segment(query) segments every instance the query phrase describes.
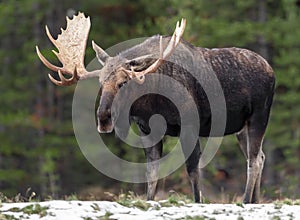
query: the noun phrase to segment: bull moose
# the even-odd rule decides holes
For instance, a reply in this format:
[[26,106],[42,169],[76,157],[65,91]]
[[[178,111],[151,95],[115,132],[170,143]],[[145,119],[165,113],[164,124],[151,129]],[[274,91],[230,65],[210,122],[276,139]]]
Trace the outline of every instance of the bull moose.
[[[259,199],[261,179],[265,156],[262,150],[262,144],[268,121],[274,93],[275,77],[272,69],[265,59],[250,50],[238,48],[219,48],[211,49],[196,47],[181,39],[186,25],[186,20],[182,19],[181,23],[177,22],[176,28],[172,37],[155,35],[141,43],[120,53],[113,57],[109,56],[106,52],[92,41],[92,45],[98,60],[104,67],[93,71],[87,71],[84,64],[84,56],[90,25],[90,18],[81,13],[71,19],[67,18],[67,28],[54,40],[46,25],[46,32],[50,40],[60,52],[54,52],[63,65],[59,67],[52,64],[42,55],[36,46],[36,51],[40,59],[46,67],[58,73],[59,79],[53,77],[49,74],[50,81],[59,86],[66,86],[74,84],[79,80],[91,77],[98,77],[102,92],[97,113],[97,126],[99,133],[109,133],[113,131],[115,119],[111,112],[112,103],[121,88],[132,80],[142,86],[151,74],[165,75],[176,80],[185,86],[196,103],[200,121],[199,137],[208,137],[210,133],[211,121],[211,110],[204,90],[201,85],[209,83],[209,77],[202,77],[201,74],[216,75],[223,91],[226,103],[226,125],[223,133],[214,134],[214,136],[220,136],[236,134],[241,149],[247,160],[247,179],[244,196],[244,203],[258,203]],[[167,127],[164,135],[179,136],[181,126],[178,112],[172,103],[160,95],[150,94],[138,100],[131,108],[128,120],[136,122],[142,137],[150,133],[149,118],[154,114],[160,114],[166,119]],[[199,159],[201,155],[199,139],[193,149],[192,153],[186,157],[186,168],[193,190],[195,202],[200,202],[199,183]],[[156,193],[157,179],[159,163],[152,163],[147,168],[146,176],[149,177],[147,192],[147,200],[153,200]],[[143,146],[148,164],[161,158],[163,145],[161,140],[152,146]],[[177,63],[184,64],[188,63],[191,67],[188,71]],[[193,76],[199,76],[204,81],[200,83]],[[170,62],[170,57],[178,62]],[[186,146],[182,145],[183,153]],[[202,69],[207,69],[207,71],[197,71]],[[67,79],[64,75],[71,76]]]

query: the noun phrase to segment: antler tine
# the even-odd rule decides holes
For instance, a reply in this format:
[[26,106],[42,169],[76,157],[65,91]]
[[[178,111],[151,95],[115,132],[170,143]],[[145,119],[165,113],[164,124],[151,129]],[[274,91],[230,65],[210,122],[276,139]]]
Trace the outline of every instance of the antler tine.
[[162,36],[160,36],[160,53],[159,57],[162,58],[163,58],[163,51],[164,53],[163,49]]
[[71,85],[78,81],[79,77],[78,78],[77,68],[75,68],[74,73],[74,75],[70,78],[68,79],[64,77],[61,71],[62,70],[59,70],[57,71],[60,79],[60,81],[57,80],[53,78],[51,74],[48,74],[49,79],[56,85],[58,86],[62,86]]
[[177,26],[175,31],[177,36],[178,36],[177,38],[176,45],[180,40],[182,35],[183,35],[186,25],[186,19],[182,18],[180,25],[178,27]]
[[47,25],[45,26],[46,32],[46,33],[48,37],[53,44],[53,45],[57,46],[56,45],[55,41],[50,32]]
[[177,21],[176,26],[176,28],[166,49],[165,50],[163,55],[163,59],[167,59],[171,54],[175,48],[178,44],[184,32],[186,24],[186,19],[182,18],[181,23],[178,22],[180,21]]
[[72,75],[72,73],[70,73],[62,68],[54,65],[47,60],[41,53],[37,45],[36,47],[36,51],[38,56],[44,65],[53,71],[57,72],[59,70],[66,74]]

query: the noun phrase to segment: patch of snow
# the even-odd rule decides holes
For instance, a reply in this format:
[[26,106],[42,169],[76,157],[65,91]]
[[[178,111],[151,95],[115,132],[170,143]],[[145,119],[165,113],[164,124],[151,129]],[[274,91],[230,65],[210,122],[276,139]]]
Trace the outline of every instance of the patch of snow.
[[[133,220],[138,220],[142,219],[149,220],[155,219],[159,220],[170,219],[179,219],[188,217],[194,217],[198,216],[209,219],[209,218],[213,218],[217,220],[236,219],[241,216],[244,220],[267,219],[277,218],[283,220],[295,219],[300,220],[300,205],[288,205],[284,204],[279,206],[272,204],[248,204],[244,205],[230,204],[184,204],[178,207],[174,206],[170,207],[163,207],[163,202],[147,201],[150,206],[148,210],[144,211],[135,207],[125,207],[115,202],[103,201],[56,201],[51,201],[35,203],[2,203],[0,210],[0,219],[5,219],[5,216],[11,216],[18,219],[26,219],[33,220],[37,219],[50,220],[70,219],[75,220],[80,220],[88,218],[91,219],[98,219],[104,216],[108,218],[122,220],[132,219]],[[38,213],[32,214],[24,213],[23,209],[32,205],[34,206],[38,204],[46,213]]]

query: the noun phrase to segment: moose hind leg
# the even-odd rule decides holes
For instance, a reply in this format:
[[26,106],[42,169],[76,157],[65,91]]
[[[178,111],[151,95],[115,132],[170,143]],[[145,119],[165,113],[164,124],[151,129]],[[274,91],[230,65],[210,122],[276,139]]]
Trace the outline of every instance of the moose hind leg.
[[244,198],[244,203],[256,203],[259,201],[260,191],[261,177],[265,158],[264,154],[262,150],[262,144],[267,123],[268,117],[262,113],[264,112],[254,113],[249,121],[247,125],[248,131],[248,137],[247,154],[248,158],[247,163],[247,180]]
[[236,135],[239,143],[240,148],[242,151],[242,152],[247,160],[248,160],[247,145],[248,147],[248,129],[247,125]]
[[143,146],[145,147],[144,150],[146,156],[147,162],[147,169],[146,173],[147,181],[147,200],[154,200],[155,195],[157,186],[158,179],[159,165],[159,161],[157,161],[161,158],[162,152],[162,141],[151,147]]
[[[252,194],[251,203],[257,203],[259,202],[260,190],[261,179],[263,166],[265,158],[265,156],[262,150],[261,150],[259,155],[258,156],[258,163],[262,164],[259,166],[261,167],[259,170],[259,171]],[[248,139],[248,128],[249,127],[245,126],[242,131],[241,131],[237,134],[237,138],[241,149],[244,155],[248,162],[248,152],[247,148],[249,140]]]
[[260,198],[260,192],[261,180],[263,168],[265,159],[265,155],[264,155],[263,151],[260,151],[260,153],[258,157],[258,162],[260,165],[260,169],[258,175],[253,192],[252,196],[251,203],[258,203]]
[[198,140],[197,143],[191,155],[187,158],[186,163],[186,167],[192,187],[194,196],[194,199],[196,203],[200,203],[201,200],[200,195],[200,183],[199,185],[200,178],[199,161],[201,154],[200,144]]

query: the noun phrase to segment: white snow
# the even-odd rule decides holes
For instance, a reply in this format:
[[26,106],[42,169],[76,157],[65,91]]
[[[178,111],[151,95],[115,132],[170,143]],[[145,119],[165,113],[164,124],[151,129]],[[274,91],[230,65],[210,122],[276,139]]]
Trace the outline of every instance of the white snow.
[[[0,219],[8,219],[8,216],[12,216],[17,219],[26,219],[33,220],[37,219],[50,220],[59,219],[57,220],[73,219],[71,220],[98,219],[101,217],[109,219],[132,220],[150,220],[154,219],[158,220],[171,219],[184,219],[190,217],[190,218],[198,216],[204,219],[214,219],[219,220],[230,219],[238,219],[238,218],[246,220],[265,219],[279,219],[283,220],[296,219],[300,219],[300,205],[289,205],[283,204],[279,205],[273,204],[249,204],[245,205],[229,204],[190,204],[182,205],[178,207],[174,206],[170,207],[163,207],[162,202],[147,202],[150,206],[148,210],[144,211],[136,207],[125,207],[115,202],[103,201],[46,201],[48,202],[30,203],[2,203],[0,209]],[[23,211],[31,205],[33,205],[33,209],[39,209],[34,206],[39,205],[44,211],[44,216],[40,216],[42,212],[36,211],[34,215]]]

